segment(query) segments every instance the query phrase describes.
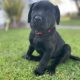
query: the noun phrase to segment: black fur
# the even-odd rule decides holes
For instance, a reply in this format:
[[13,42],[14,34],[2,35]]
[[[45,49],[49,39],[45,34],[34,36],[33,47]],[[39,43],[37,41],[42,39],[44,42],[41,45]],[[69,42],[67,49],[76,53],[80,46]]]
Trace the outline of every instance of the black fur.
[[[76,58],[71,56],[71,48],[68,44],[67,45],[56,30],[55,25],[55,21],[58,25],[60,21],[60,12],[58,6],[56,6],[47,1],[39,1],[41,2],[34,3],[31,8],[29,12],[28,19],[29,24],[30,22],[31,27],[31,31],[29,39],[30,43],[30,44],[27,54],[26,53],[25,58],[29,60],[40,61],[39,65],[38,66],[35,71],[34,71],[36,75],[40,75],[44,74],[45,70],[49,70],[47,71],[51,74],[55,73],[56,68],[59,64],[64,62],[68,59],[71,58],[76,60],[80,60],[80,59]],[[40,55],[38,56],[33,56],[32,54],[35,49]],[[50,61],[51,59],[51,66],[50,64],[48,68],[47,69],[48,64]]]

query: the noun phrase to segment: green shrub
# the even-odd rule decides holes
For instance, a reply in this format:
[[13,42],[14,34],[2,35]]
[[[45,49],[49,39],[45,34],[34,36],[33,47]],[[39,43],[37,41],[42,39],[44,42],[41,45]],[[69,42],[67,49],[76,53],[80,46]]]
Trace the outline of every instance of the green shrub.
[[21,18],[22,13],[23,11],[24,5],[22,1],[23,0],[4,0],[3,3],[4,10],[5,10],[11,22],[13,22],[15,20],[17,22],[19,22]]

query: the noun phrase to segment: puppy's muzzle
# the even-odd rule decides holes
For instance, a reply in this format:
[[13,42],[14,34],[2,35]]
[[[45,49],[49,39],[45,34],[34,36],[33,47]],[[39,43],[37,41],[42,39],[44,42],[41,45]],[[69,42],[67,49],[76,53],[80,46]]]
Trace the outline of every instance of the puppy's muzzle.
[[42,22],[42,17],[40,16],[35,16],[34,19],[34,23],[37,24],[41,24]]

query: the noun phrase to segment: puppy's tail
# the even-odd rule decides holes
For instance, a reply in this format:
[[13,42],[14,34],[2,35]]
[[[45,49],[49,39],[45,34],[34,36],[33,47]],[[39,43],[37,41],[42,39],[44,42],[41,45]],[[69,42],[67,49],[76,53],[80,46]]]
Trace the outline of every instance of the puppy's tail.
[[71,59],[75,60],[80,61],[80,58],[72,55],[71,54],[70,59]]

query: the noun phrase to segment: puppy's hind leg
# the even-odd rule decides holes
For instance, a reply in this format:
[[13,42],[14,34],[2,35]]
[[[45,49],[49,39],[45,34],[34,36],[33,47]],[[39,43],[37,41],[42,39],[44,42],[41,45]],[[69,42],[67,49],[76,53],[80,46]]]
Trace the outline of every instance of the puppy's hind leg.
[[59,54],[51,63],[51,65],[48,69],[49,74],[53,75],[51,74],[55,73],[56,68],[60,62],[61,63],[64,62],[68,59],[69,59],[71,51],[71,49],[69,45],[67,44],[66,43],[58,53]]
[[70,58],[71,54],[71,47],[67,44],[66,43],[63,47],[62,53],[64,53],[64,55],[61,60],[61,63],[64,63]]

